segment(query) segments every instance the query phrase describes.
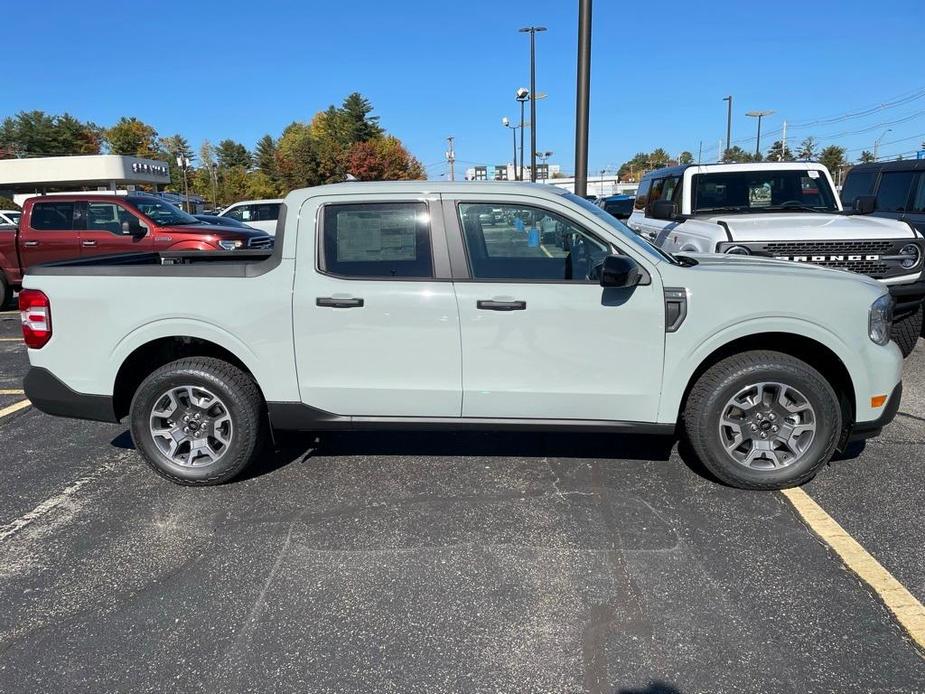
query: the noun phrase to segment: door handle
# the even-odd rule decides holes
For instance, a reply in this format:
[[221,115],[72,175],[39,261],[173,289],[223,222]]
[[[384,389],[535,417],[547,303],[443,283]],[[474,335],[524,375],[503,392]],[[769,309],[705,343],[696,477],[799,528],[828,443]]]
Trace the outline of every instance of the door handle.
[[360,298],[346,298],[324,297],[316,297],[316,305],[320,307],[341,308],[349,308],[364,307],[364,299]]
[[24,246],[29,247],[34,247],[39,245],[39,241],[33,240],[28,240],[24,242]]
[[526,301],[518,300],[509,301],[491,300],[477,300],[477,309],[483,310],[506,311],[513,311],[526,310]]
[[95,247],[97,244],[97,242],[93,240],[86,240],[82,241],[82,246],[85,247]]

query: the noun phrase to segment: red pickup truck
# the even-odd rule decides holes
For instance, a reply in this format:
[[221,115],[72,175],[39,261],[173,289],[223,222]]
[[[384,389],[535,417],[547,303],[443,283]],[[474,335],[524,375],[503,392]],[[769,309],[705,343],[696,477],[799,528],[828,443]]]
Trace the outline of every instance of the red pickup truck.
[[0,227],[0,306],[6,305],[15,290],[19,289],[24,271],[34,265],[95,255],[146,252],[205,250],[265,249],[273,247],[273,238],[262,231],[205,224],[156,196],[141,194],[113,195],[79,194],[32,197],[25,201],[18,228],[11,226]]

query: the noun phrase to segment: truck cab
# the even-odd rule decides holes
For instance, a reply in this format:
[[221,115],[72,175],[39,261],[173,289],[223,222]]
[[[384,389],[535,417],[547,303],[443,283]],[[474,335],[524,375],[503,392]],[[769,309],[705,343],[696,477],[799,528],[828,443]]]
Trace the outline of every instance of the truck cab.
[[923,319],[925,237],[906,221],[845,212],[825,165],[809,162],[764,162],[751,164],[687,165],[656,170],[642,177],[628,227],[669,252],[730,254],[814,264],[870,276],[888,287],[895,300],[894,339],[907,357],[921,334]]

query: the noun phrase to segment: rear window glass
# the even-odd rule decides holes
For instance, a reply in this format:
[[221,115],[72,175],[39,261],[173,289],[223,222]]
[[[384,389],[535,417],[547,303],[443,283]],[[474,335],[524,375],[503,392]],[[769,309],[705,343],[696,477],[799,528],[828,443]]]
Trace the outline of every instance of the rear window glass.
[[75,202],[40,202],[33,205],[30,224],[31,228],[38,230],[74,230],[74,212]]
[[341,276],[389,278],[433,278],[429,215],[425,203],[366,203],[368,204],[329,205],[324,208],[323,227],[323,249],[324,271]]

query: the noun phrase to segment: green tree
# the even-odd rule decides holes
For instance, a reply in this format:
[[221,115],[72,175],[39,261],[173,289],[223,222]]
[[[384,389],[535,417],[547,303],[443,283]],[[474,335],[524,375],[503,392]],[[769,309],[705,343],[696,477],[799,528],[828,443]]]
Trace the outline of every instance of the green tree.
[[105,131],[105,139],[112,154],[130,155],[149,158],[155,158],[158,154],[158,133],[153,127],[134,117],[122,117],[115,125]]
[[18,210],[22,208],[11,199],[6,197],[0,196],[0,209],[11,210]]
[[425,178],[425,172],[422,164],[407,151],[398,139],[392,136],[387,136],[355,143],[347,153],[346,164],[348,172],[360,180],[368,181],[377,180],[419,180]]
[[782,141],[778,140],[772,144],[768,151],[766,159],[768,161],[792,161],[793,159],[792,153],[789,147],[784,145]]
[[251,156],[245,146],[230,139],[226,139],[219,142],[216,148],[216,155],[219,165],[224,168],[241,167],[248,169],[252,164]]
[[266,176],[271,179],[277,178],[276,159],[277,144],[271,135],[267,134],[258,140],[255,147],[254,157],[257,168]]
[[734,146],[724,151],[723,161],[730,163],[741,163],[758,161],[762,160],[760,154],[756,156],[754,153],[746,151],[736,144]]
[[845,148],[835,145],[830,145],[821,150],[819,157],[819,162],[828,168],[830,172],[837,176],[837,173],[847,164],[845,156],[846,152]]
[[95,154],[99,153],[101,141],[101,129],[92,123],[84,123],[66,113],[60,116],[50,115],[42,111],[21,112],[5,119],[0,124],[0,148],[7,156]]
[[809,136],[802,141],[799,149],[798,158],[802,160],[811,160],[816,158],[816,152],[817,144],[815,138],[811,136]]
[[694,163],[694,158],[691,152],[687,151],[682,151],[678,158],[678,163],[682,165],[686,165]]
[[863,150],[859,157],[859,163],[868,163],[875,162],[876,160],[872,152],[868,150]]
[[319,171],[317,147],[311,131],[311,127],[303,123],[294,122],[285,129],[278,143],[276,160],[278,174],[285,190],[291,190],[296,188],[317,185],[322,182]]
[[649,154],[648,159],[649,169],[655,169],[662,168],[668,165],[670,160],[670,156],[667,151],[662,148],[657,148]]
[[347,96],[343,102],[340,110],[349,143],[363,142],[382,137],[384,132],[378,122],[380,117],[370,115],[373,110],[371,102],[357,91]]

